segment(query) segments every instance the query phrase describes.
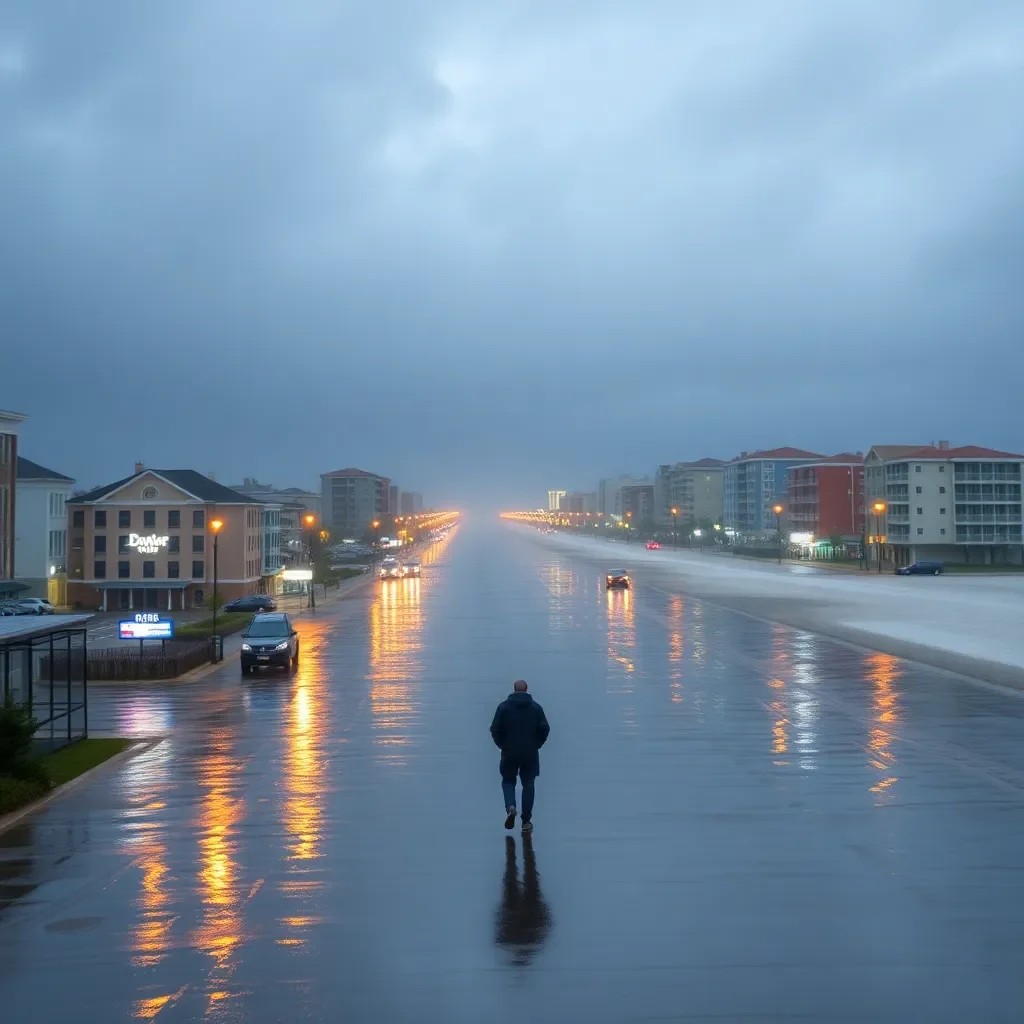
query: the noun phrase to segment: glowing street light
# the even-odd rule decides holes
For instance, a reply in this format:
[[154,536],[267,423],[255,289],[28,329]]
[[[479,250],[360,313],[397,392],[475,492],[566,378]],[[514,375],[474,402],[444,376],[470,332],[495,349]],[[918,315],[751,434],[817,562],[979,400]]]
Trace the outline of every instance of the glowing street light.
[[213,648],[213,661],[219,661],[221,650],[217,633],[217,617],[218,595],[217,591],[218,577],[218,546],[219,534],[223,528],[225,522],[219,518],[214,518],[209,523],[209,528],[214,537],[213,552],[213,594],[212,601],[213,611],[211,641]]
[[673,524],[673,548],[677,550],[678,544],[677,521],[679,509],[676,507],[671,507],[671,512]]
[[873,503],[872,508],[876,517],[876,549],[878,564],[878,573],[882,572],[882,547],[884,535],[882,529],[882,518],[887,510],[887,502],[879,500]]
[[781,564],[782,548],[781,517],[785,507],[781,504],[774,504],[773,511],[776,517],[778,552],[778,564]]

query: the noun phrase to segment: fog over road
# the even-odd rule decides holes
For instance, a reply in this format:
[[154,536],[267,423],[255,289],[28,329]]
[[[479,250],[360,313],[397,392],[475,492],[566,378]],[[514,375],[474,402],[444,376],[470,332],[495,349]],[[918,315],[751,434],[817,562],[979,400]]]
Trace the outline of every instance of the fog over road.
[[[194,685],[94,691],[90,720],[96,729],[164,739],[143,753],[102,773],[0,836],[0,1003],[11,1020],[75,1020],[343,1021],[1019,1021],[1024,1000],[1020,937],[1024,930],[1024,698],[885,654],[856,648],[689,596],[665,569],[637,567],[634,591],[605,593],[602,558],[498,525],[470,521],[424,555],[422,579],[367,583],[316,618],[299,620],[303,658],[298,672],[242,679],[234,662]],[[493,710],[517,677],[525,677],[553,727],[542,758],[533,841],[505,833],[496,754],[487,731]]]

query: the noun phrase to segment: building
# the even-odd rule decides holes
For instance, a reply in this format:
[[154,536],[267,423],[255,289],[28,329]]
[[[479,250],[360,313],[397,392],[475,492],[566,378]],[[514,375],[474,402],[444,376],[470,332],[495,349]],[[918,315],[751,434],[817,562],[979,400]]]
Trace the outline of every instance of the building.
[[772,506],[785,503],[788,470],[795,465],[821,461],[823,456],[809,451],[788,447],[742,454],[724,466],[723,480],[723,525],[741,535],[775,535],[777,520]]
[[73,479],[19,456],[17,460],[17,485],[15,507],[15,561],[19,581],[27,586],[20,596],[44,597],[59,606],[66,603],[67,518],[65,506],[74,483]]
[[253,478],[244,478],[243,483],[239,485],[227,485],[232,489],[262,502],[283,505],[294,504],[314,514],[319,522],[321,515],[321,494],[316,491],[311,491],[296,487],[277,488],[269,484],[264,484]]
[[227,600],[260,591],[263,565],[262,541],[263,533],[262,504],[193,470],[156,470],[137,465],[133,475],[68,499],[68,603],[74,607],[124,610],[192,608],[206,605],[213,590],[213,521],[222,521],[217,544],[217,591]]
[[548,490],[548,511],[558,511],[562,510],[562,501],[566,496],[567,492],[564,490]]
[[15,582],[15,538],[17,471],[17,450],[20,425],[27,417],[22,414],[0,410],[0,598],[15,596],[24,590],[24,586]]
[[404,491],[401,495],[400,515],[405,516],[416,515],[423,511],[423,498],[421,493]]
[[654,513],[656,525],[669,526],[673,524],[672,508],[677,510],[676,525],[693,524],[708,521],[714,524],[721,523],[723,514],[723,495],[724,461],[711,458],[704,458],[693,462],[682,462],[671,465],[661,465],[656,472],[654,486]]
[[648,477],[636,478],[626,475],[603,479],[598,482],[597,495],[597,512],[607,515],[623,515],[621,491],[623,487],[647,484],[652,483]]
[[839,539],[849,548],[860,544],[864,528],[864,455],[859,452],[841,454],[818,462],[793,465],[788,472],[787,494],[788,526],[794,534],[803,535],[795,543],[805,546],[813,543]]
[[572,492],[565,495],[560,501],[560,509],[565,512],[583,514],[596,512],[596,500],[593,492]]
[[623,487],[620,492],[621,498],[622,514],[631,520],[633,524],[637,526],[654,524],[654,484],[639,484]]
[[399,515],[401,494],[401,490],[397,485],[391,484],[388,488],[388,504],[386,514],[394,516]]
[[899,566],[917,560],[936,560],[969,564],[1021,564],[1024,560],[1021,485],[1023,455],[974,446],[951,447],[947,441],[906,452],[893,446],[875,446],[865,459],[865,479],[885,480],[885,511],[877,516],[871,508],[878,492],[869,497],[866,510],[869,535],[884,537],[879,552]]
[[355,468],[348,468],[321,475],[322,522],[331,533],[333,541],[337,542],[345,539],[358,539],[368,534],[372,529],[372,522],[381,520],[388,513],[390,496],[390,479]]

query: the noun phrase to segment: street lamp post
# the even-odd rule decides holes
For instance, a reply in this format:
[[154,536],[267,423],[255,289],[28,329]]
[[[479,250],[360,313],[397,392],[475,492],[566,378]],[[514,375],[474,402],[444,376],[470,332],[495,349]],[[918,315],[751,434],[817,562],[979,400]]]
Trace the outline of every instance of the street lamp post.
[[[311,513],[307,513],[304,517],[304,521],[307,528],[307,560],[312,574],[314,570],[312,554],[312,549],[313,529],[316,523],[316,516]],[[315,583],[312,575],[309,583],[309,608],[315,611]]]
[[883,501],[875,501],[872,507],[876,517],[876,532],[875,536],[878,565],[878,573],[882,572],[882,537],[881,520],[887,509],[887,503]]
[[217,632],[218,588],[218,546],[219,534],[224,525],[223,520],[216,518],[210,521],[209,527],[213,535],[213,585],[212,606],[213,610],[211,640],[213,651],[213,662],[219,661],[221,652],[219,648]]
[[773,511],[776,517],[778,552],[778,564],[781,564],[782,553],[781,515],[785,508],[780,504],[773,505]]
[[627,511],[626,513],[627,523],[626,527],[627,531],[627,543],[631,543],[631,527],[632,511]]
[[678,507],[672,507],[671,511],[673,526],[673,549],[678,549],[678,534],[677,527]]

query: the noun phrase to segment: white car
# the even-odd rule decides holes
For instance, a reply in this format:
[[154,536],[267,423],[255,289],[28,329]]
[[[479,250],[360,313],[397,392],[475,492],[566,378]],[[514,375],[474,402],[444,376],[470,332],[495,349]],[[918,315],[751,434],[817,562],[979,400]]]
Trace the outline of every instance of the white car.
[[387,557],[382,560],[380,567],[379,573],[380,579],[400,578],[403,572],[401,564],[393,557]]
[[34,614],[39,615],[54,614],[55,610],[53,606],[48,600],[40,598],[25,598],[17,601],[18,614]]
[[420,576],[421,568],[420,562],[417,560],[408,560],[403,567],[403,575],[410,577],[416,577]]

